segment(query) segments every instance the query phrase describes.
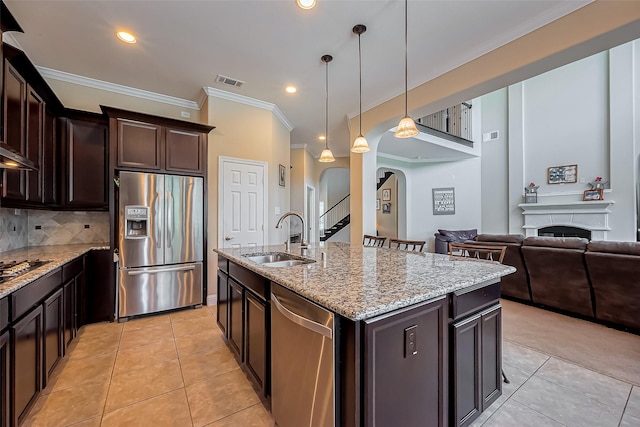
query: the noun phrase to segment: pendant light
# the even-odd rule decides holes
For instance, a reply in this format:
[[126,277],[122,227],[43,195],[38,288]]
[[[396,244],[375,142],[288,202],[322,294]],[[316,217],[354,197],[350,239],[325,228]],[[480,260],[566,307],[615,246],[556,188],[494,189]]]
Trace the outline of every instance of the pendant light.
[[366,26],[359,24],[354,26],[352,32],[358,35],[359,68],[359,136],[355,139],[352,147],[350,152],[358,153],[362,153],[370,151],[366,138],[362,134],[362,68],[361,47],[361,43],[360,39],[362,34],[366,31]]
[[330,55],[322,55],[321,60],[325,63],[326,73],[326,97],[325,120],[325,149],[323,150],[319,159],[320,162],[331,162],[336,161],[331,151],[328,147],[328,107],[329,103],[328,78],[328,63],[332,61],[333,57]]
[[407,138],[415,136],[419,134],[419,132],[414,121],[408,114],[408,82],[407,84],[408,76],[408,41],[407,32],[408,34],[407,25],[407,0],[405,0],[405,116],[399,123],[394,136],[398,138]]

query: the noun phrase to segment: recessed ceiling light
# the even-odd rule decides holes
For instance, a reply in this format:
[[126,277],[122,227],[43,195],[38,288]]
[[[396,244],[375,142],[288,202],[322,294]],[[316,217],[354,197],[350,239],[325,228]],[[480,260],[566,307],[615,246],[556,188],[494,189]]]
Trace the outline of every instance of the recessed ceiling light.
[[327,138],[323,135],[319,135],[318,138],[319,141],[325,141],[326,139]]
[[287,86],[285,89],[286,92],[292,94],[297,92],[297,88],[293,86]]
[[116,35],[121,40],[127,43],[131,44],[136,43],[136,37],[131,34],[127,32],[123,31],[119,31]]
[[300,8],[305,9],[310,9],[314,7],[316,3],[316,0],[296,0],[296,2]]

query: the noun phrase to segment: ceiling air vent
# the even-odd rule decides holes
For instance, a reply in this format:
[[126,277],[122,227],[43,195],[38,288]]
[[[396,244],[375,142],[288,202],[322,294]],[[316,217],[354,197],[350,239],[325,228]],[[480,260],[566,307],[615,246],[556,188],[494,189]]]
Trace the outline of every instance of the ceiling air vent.
[[216,80],[216,82],[225,84],[237,87],[241,87],[245,82],[244,82],[240,80],[221,75],[217,75]]
[[499,138],[499,132],[497,131],[491,131],[493,132],[488,132],[483,134],[483,142],[491,141],[496,140]]

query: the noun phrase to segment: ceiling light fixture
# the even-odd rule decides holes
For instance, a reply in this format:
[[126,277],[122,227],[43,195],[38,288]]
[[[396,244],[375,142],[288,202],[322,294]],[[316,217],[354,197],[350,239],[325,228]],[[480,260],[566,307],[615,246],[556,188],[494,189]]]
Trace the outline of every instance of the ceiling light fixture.
[[297,88],[293,86],[287,86],[285,89],[286,92],[290,94],[293,94],[297,92]]
[[407,24],[407,0],[405,0],[405,116],[399,123],[394,136],[398,138],[409,138],[418,135],[419,132],[414,121],[408,114],[408,58],[408,40],[407,33],[408,35]]
[[119,31],[116,35],[122,41],[127,43],[132,44],[136,43],[136,37],[131,34],[127,32],[123,31]]
[[327,140],[325,139],[327,138],[323,135],[319,135],[321,136],[318,136],[318,140],[323,141]]
[[352,32],[358,35],[359,68],[359,136],[354,141],[351,152],[358,153],[362,153],[370,151],[366,138],[362,135],[362,68],[361,45],[361,35],[367,30],[365,25],[358,24],[352,28]]
[[316,0],[296,0],[297,5],[301,8],[306,10],[311,9],[316,5]]
[[323,150],[319,159],[320,162],[331,162],[336,161],[331,151],[328,147],[328,124],[329,98],[328,67],[328,63],[332,61],[333,57],[330,55],[322,55],[321,60],[325,63],[326,75],[326,97],[325,120],[325,149]]

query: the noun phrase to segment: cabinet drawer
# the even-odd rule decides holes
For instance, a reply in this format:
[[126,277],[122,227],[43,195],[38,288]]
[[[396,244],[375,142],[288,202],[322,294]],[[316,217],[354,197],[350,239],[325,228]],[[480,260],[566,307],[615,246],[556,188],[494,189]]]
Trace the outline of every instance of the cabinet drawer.
[[269,290],[267,285],[267,280],[263,277],[251,271],[232,262],[229,262],[229,276],[234,278],[238,282],[247,288],[252,290],[256,296],[260,297],[265,302],[268,298],[268,294]]
[[5,296],[5,298],[0,299],[0,332],[1,332],[8,326],[9,322],[9,301],[8,303],[9,298]]
[[451,316],[453,320],[457,320],[467,315],[478,311],[498,301],[500,297],[500,281],[488,285],[484,283],[474,287],[453,292],[451,303]]
[[61,285],[62,279],[61,269],[59,268],[25,286],[12,294],[11,312],[10,318],[13,322],[20,317],[32,307],[38,304],[48,295]]
[[228,259],[220,255],[218,255],[218,268],[222,271],[226,273],[230,272],[229,271],[228,263],[229,265]]
[[62,268],[62,283],[65,283],[72,278],[78,274],[83,270],[84,266],[84,256],[76,259],[66,264]]

